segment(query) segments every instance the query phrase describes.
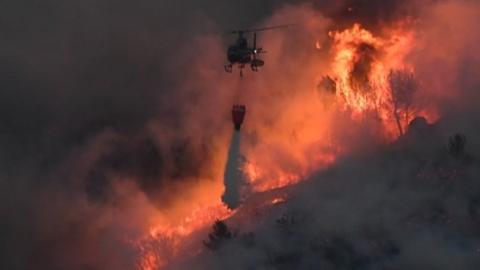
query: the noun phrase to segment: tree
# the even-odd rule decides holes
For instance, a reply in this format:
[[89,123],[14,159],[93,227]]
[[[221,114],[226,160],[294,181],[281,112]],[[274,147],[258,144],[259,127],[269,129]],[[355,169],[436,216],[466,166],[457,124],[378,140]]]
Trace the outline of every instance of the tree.
[[213,250],[217,250],[223,245],[225,241],[226,241],[233,238],[234,236],[228,228],[228,227],[223,221],[217,220],[216,220],[212,227],[212,231],[208,236],[208,241],[203,241],[204,244],[208,249]]
[[405,70],[391,70],[388,76],[388,80],[390,88],[393,108],[393,113],[400,135],[403,135],[402,118],[404,119],[405,125],[409,125],[408,124],[413,107],[413,98],[418,89],[418,84],[413,73],[409,71]]
[[334,95],[336,92],[336,83],[334,79],[333,79],[329,76],[324,76],[320,81],[317,86],[317,89],[323,93],[324,92],[326,92]]
[[457,133],[449,137],[448,149],[449,153],[455,158],[460,158],[464,156],[465,154],[466,137],[463,134]]

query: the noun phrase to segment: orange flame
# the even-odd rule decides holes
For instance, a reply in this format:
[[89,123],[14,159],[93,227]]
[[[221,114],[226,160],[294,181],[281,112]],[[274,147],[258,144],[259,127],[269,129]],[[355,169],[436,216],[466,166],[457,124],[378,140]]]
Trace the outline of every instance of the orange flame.
[[209,206],[197,206],[192,208],[191,212],[184,217],[179,222],[173,223],[166,221],[158,222],[155,227],[151,227],[148,234],[136,243],[140,254],[138,265],[140,270],[148,270],[159,269],[166,265],[177,256],[183,247],[184,241],[190,237],[194,232],[203,228],[207,225],[211,224],[217,219],[225,219],[233,213],[222,204],[220,204]]
[[[427,111],[416,104],[399,104],[392,87],[399,87],[392,83],[392,79],[414,80],[414,68],[406,61],[415,43],[415,32],[401,26],[383,30],[382,35],[375,35],[358,24],[354,24],[351,28],[341,31],[332,31],[328,34],[332,40],[331,52],[332,58],[328,72],[327,88],[332,97],[328,102],[327,106],[315,96],[318,82],[308,82],[302,85],[310,85],[312,91],[305,91],[293,96],[269,129],[261,125],[256,126],[255,130],[260,138],[269,138],[256,146],[245,145],[242,151],[247,159],[241,168],[253,192],[265,191],[294,184],[307,177],[315,171],[332,165],[339,156],[348,150],[336,141],[332,130],[335,122],[335,117],[340,113],[347,115],[354,121],[362,121],[365,117],[373,115],[382,128],[387,139],[392,140],[399,136],[407,126],[409,121],[420,114],[430,121],[436,120],[435,112]],[[181,252],[185,241],[197,231],[213,223],[213,220],[226,218],[234,214],[219,202],[224,164],[217,164],[214,193],[206,186],[199,193],[191,196],[192,202],[180,211],[173,210],[181,218],[172,218],[167,215],[163,216],[156,221],[145,238],[138,242],[140,253],[139,268],[145,270],[161,268]],[[272,199],[268,205],[280,204],[287,199],[282,197]],[[219,151],[219,156],[225,157],[226,150]],[[317,50],[321,48],[320,41],[315,41]],[[405,75],[394,77],[397,71]]]
[[[411,76],[410,80],[414,81],[414,68],[406,60],[415,43],[415,31],[405,29],[401,25],[395,28],[385,30],[385,37],[376,36],[357,23],[351,28],[340,32],[336,31],[328,33],[334,42],[332,50],[335,56],[331,69],[331,76],[335,78],[337,99],[340,103],[343,110],[351,111],[353,117],[361,117],[368,113],[375,115],[384,127],[385,135],[391,140],[401,135],[411,120],[418,115],[422,115],[431,121],[436,120],[435,112],[427,112],[415,106],[410,99],[411,104],[405,104],[404,108],[399,108],[397,105],[400,94],[406,94],[396,92],[392,83],[392,74],[403,73]],[[412,95],[415,89],[400,89],[404,91],[412,91]]]

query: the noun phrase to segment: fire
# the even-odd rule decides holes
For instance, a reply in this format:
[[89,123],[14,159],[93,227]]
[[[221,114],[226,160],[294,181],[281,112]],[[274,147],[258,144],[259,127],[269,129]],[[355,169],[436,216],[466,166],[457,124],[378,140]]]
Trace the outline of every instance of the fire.
[[286,199],[284,198],[277,198],[273,199],[270,203],[273,205],[282,203],[286,201]]
[[[224,167],[223,160],[226,150],[226,146],[222,146],[217,151],[218,159],[214,159],[211,165],[213,178],[220,181],[213,181],[210,179],[196,179],[198,184],[194,185],[190,184],[180,183],[175,187],[170,187],[181,191],[176,201],[171,205],[162,209],[155,209],[148,213],[149,217],[145,226],[145,233],[136,239],[130,240],[131,244],[136,247],[138,254],[137,268],[140,270],[146,270],[161,269],[180,256],[184,258],[189,256],[193,256],[202,250],[201,241],[191,241],[196,238],[196,233],[208,227],[217,219],[225,219],[231,216],[234,212],[230,210],[222,203],[220,198],[223,190],[223,182],[221,181]],[[188,252],[184,252],[187,248]]]
[[[408,57],[415,45],[415,31],[408,27],[410,22],[403,22],[382,30],[378,36],[357,24],[345,30],[328,32],[332,42],[330,50],[331,58],[330,66],[316,87],[321,93],[320,101],[308,91],[304,91],[302,96],[290,99],[281,116],[277,118],[273,132],[257,127],[262,136],[270,139],[262,146],[246,150],[247,160],[242,169],[254,192],[259,192],[291,185],[307,177],[316,170],[327,167],[335,162],[338,156],[348,151],[332,132],[333,127],[340,114],[350,118],[355,122],[361,122],[368,118],[377,124],[381,141],[391,141],[404,133],[410,121],[417,116],[422,116],[431,121],[437,120],[435,112],[427,110],[417,103],[415,97],[420,87],[413,65],[408,62]],[[310,89],[315,88],[312,82]],[[318,39],[314,44],[319,45]]]
[[[407,104],[408,100],[402,100],[393,95],[392,86],[408,86],[408,84],[393,84],[393,81],[400,82],[404,79],[415,81],[414,76],[393,76],[397,74],[414,74],[414,69],[406,60],[414,45],[415,33],[401,25],[396,28],[384,30],[382,36],[375,35],[358,24],[354,24],[351,28],[340,31],[329,31],[332,44],[330,49],[331,63],[326,76],[322,73],[323,81],[306,83],[301,86],[313,89],[288,100],[281,116],[277,117],[274,129],[263,131],[264,127],[257,127],[262,137],[269,138],[265,145],[254,149],[246,149],[247,161],[243,168],[244,173],[256,192],[292,185],[305,178],[318,169],[327,167],[335,162],[337,156],[346,151],[343,144],[335,140],[336,135],[332,131],[339,114],[345,114],[359,122],[369,117],[377,120],[381,127],[383,137],[391,140],[399,136],[407,126],[409,121],[420,112],[413,104]],[[320,98],[314,96],[316,84],[322,94]],[[317,49],[320,43],[315,40]],[[277,154],[272,159],[272,152]],[[412,95],[415,90],[412,85]]]
[[391,140],[402,134],[411,120],[420,114],[431,121],[436,120],[435,112],[422,110],[414,101],[414,97],[419,86],[416,80],[413,66],[407,62],[408,55],[414,47],[415,41],[415,32],[410,29],[405,29],[405,22],[396,27],[384,30],[384,36],[376,36],[358,24],[354,24],[352,28],[341,31],[332,31],[328,34],[332,39],[334,44],[332,50],[335,56],[331,67],[331,75],[334,81],[337,100],[344,111],[350,111],[353,117],[361,118],[368,114],[372,115],[380,121],[384,128],[386,137]]
[[372,86],[369,84],[372,79],[379,79],[375,76],[382,72],[383,66],[373,58],[377,48],[382,47],[383,41],[374,37],[371,33],[366,30],[361,28],[359,24],[355,24],[352,29],[348,29],[342,32],[330,32],[329,34],[332,38],[334,42],[335,58],[331,69],[337,78],[337,95],[343,99],[345,107],[347,106],[356,112],[364,112],[365,110],[377,108],[377,101],[378,97],[368,95],[373,93],[368,93]]
[[[413,31],[397,29],[387,31],[388,36],[384,38],[374,35],[356,23],[352,28],[340,32],[336,31],[328,33],[333,40],[333,51],[335,55],[332,66],[331,71],[336,84],[336,94],[343,110],[350,110],[355,118],[370,113],[376,116],[383,124],[390,138],[395,137],[396,125],[392,125],[393,102],[392,89],[389,83],[389,76],[393,70],[402,70],[413,74],[413,67],[406,63],[405,59],[413,47],[414,35]],[[402,124],[403,130],[413,116],[409,116]]]
[[140,254],[140,258],[138,263],[139,269],[146,270],[151,270],[158,269],[166,265],[177,256],[185,246],[185,241],[195,232],[214,222],[215,220],[228,218],[233,212],[228,210],[222,203],[211,205],[199,205],[192,207],[191,211],[177,222],[170,222],[167,220],[157,221],[155,226],[151,227],[147,235],[135,243],[138,248]]
[[174,224],[163,224],[157,227],[151,228],[149,233],[151,237],[155,237],[160,235],[169,237],[170,238],[185,237],[189,235],[194,231],[199,228],[203,226],[204,224],[219,218],[224,218],[229,216],[230,212],[229,210],[225,208],[223,204],[216,204],[218,205],[207,206],[194,206],[188,216],[186,216],[179,221],[178,223]]
[[[338,137],[349,130],[338,131],[338,118],[343,117],[352,123],[360,122],[372,117],[380,128],[383,137],[390,141],[404,133],[409,122],[416,116],[426,117],[428,121],[436,120],[435,112],[427,110],[415,102],[415,94],[422,84],[417,80],[413,65],[408,62],[409,53],[415,48],[415,32],[403,24],[382,30],[380,34],[376,34],[355,23],[351,28],[340,31],[329,31],[331,42],[329,67],[319,74],[318,67],[314,66],[308,69],[314,79],[302,81],[295,86],[303,89],[279,105],[282,112],[268,128],[262,123],[249,122],[249,127],[255,130],[256,138],[265,139],[257,143],[243,145],[242,153],[246,157],[241,169],[250,187],[248,192],[261,192],[283,187],[297,183],[319,169],[326,168],[335,162],[337,158],[348,151],[348,143]],[[192,195],[187,207],[171,210],[175,217],[164,215],[154,222],[147,235],[138,242],[140,254],[139,268],[145,270],[161,268],[178,255],[185,247],[185,242],[198,231],[207,227],[217,219],[229,218],[232,214],[220,201],[224,165],[215,166],[215,183],[214,193],[205,186],[200,195]],[[283,203],[287,198],[272,198],[268,205]],[[255,113],[261,113],[252,109],[247,119],[257,119]],[[319,40],[313,40],[317,49],[323,49]],[[225,157],[225,151],[219,151],[219,156]]]

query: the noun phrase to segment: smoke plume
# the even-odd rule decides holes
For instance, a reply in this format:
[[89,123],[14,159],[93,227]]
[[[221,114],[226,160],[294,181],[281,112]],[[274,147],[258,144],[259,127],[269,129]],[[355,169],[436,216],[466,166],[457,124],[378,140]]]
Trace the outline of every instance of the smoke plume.
[[230,209],[234,209],[238,207],[242,201],[242,193],[245,193],[247,184],[244,179],[242,168],[244,161],[240,151],[240,140],[241,136],[240,131],[234,131],[232,137],[228,153],[225,169],[224,180],[225,190],[222,196],[222,200]]
[[[0,219],[0,269],[156,269],[169,266],[174,269],[426,269],[474,269],[478,265],[479,159],[480,149],[478,122],[479,56],[477,49],[480,39],[476,29],[480,9],[477,2],[465,0],[415,1],[176,1],[70,1],[48,0],[1,3],[0,13],[0,103]],[[329,34],[352,28],[355,22],[384,43],[374,50],[367,46],[350,82],[363,91],[371,82],[366,74],[377,71],[371,67],[389,57],[385,50],[397,48],[399,35],[388,30],[414,28],[414,45],[387,66],[415,74],[414,115],[428,118],[406,124],[404,108],[381,107],[400,120],[371,109],[356,116],[351,107],[341,105],[344,100],[338,90],[338,73],[332,72],[332,49],[335,42]],[[266,65],[259,73],[246,72],[244,80],[223,71],[225,47],[236,38],[222,34],[230,29],[295,23],[291,29],[260,33],[258,42],[268,53],[263,55]],[[242,128],[243,177],[238,177],[240,133],[231,134],[230,110],[238,92],[249,109],[248,124]],[[214,253],[201,245],[215,219],[225,219],[233,235]],[[231,211],[221,202],[223,191],[231,208],[239,201],[240,182],[230,180],[246,177],[253,192],[237,210]],[[385,133],[385,119],[393,120],[393,132]],[[288,200],[278,200],[276,192],[288,193]],[[328,92],[318,83],[327,78]]]
[[[204,252],[201,256],[175,266],[187,269],[192,263],[199,269],[423,269],[477,269],[480,262],[478,255],[480,240],[477,232],[479,187],[478,182],[479,130],[473,124],[480,113],[473,103],[478,102],[478,88],[480,84],[477,73],[480,62],[474,48],[480,37],[472,28],[479,15],[478,3],[471,1],[437,1],[419,5],[405,4],[409,7],[417,7],[416,13],[408,13],[415,19],[416,41],[405,62],[412,64],[413,69],[394,70],[388,78],[395,98],[391,102],[405,108],[411,101],[418,108],[428,109],[436,105],[440,119],[430,123],[424,117],[417,117],[404,126],[398,123],[402,117],[389,116],[403,135],[388,144],[371,144],[370,140],[376,133],[364,134],[350,121],[336,115],[331,132],[337,136],[331,141],[350,147],[359,143],[365,145],[339,158],[329,169],[316,171],[294,187],[284,189],[288,196],[286,203],[276,204],[266,213],[261,210],[241,209],[233,217],[226,221],[230,229],[238,232],[236,238],[223,242],[219,251]],[[359,90],[370,84],[368,75],[373,59],[368,59],[352,69],[355,83]],[[325,101],[338,91],[335,79],[325,77],[318,86]],[[389,19],[375,16],[363,24],[380,34]],[[365,121],[364,129],[372,131],[378,123]],[[264,203],[275,201],[275,193],[264,195]],[[398,6],[401,1],[386,1],[386,6]],[[390,14],[398,9],[383,10],[379,3],[374,10],[382,10]],[[240,220],[256,219],[253,225]],[[403,18],[401,11],[392,18]],[[394,106],[394,113],[400,109]]]

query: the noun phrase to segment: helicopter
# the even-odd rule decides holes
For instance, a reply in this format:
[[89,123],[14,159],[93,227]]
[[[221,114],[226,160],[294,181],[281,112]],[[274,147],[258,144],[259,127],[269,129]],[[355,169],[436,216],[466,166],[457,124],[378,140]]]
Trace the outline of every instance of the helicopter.
[[[257,32],[258,32],[288,27],[291,25],[281,25],[261,28],[255,29],[235,30],[230,32],[230,34],[239,34],[234,44],[229,46],[227,52],[227,57],[229,64],[224,66],[226,72],[232,73],[234,64],[237,64],[240,71],[240,77],[243,77],[243,69],[248,63],[250,66],[252,71],[257,72],[260,67],[264,66],[265,62],[261,59],[258,58],[258,55],[262,53],[267,53],[262,48],[257,47]],[[249,47],[247,38],[245,36],[246,33],[253,33],[253,46]]]

